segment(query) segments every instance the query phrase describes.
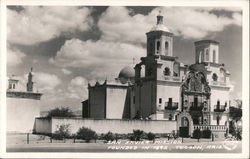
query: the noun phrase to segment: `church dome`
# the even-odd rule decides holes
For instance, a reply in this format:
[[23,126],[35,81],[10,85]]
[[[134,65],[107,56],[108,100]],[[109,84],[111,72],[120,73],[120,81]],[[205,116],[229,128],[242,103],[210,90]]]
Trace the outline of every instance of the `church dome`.
[[130,66],[127,66],[123,68],[120,72],[118,78],[130,79],[135,77],[135,73],[134,68]]
[[170,32],[170,31],[166,26],[162,24],[160,24],[153,26],[153,28],[149,31],[159,31]]

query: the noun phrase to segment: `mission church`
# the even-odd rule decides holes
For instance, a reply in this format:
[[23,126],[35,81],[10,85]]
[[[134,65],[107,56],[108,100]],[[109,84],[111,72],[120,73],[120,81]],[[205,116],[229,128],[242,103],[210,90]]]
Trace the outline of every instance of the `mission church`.
[[146,57],[141,57],[140,62],[133,67],[125,66],[119,73],[117,78],[113,80],[98,81],[94,84],[88,84],[88,99],[82,102],[82,118],[40,118],[40,101],[42,94],[34,91],[32,77],[33,77],[32,70],[29,74],[26,90],[18,90],[18,80],[11,78],[8,80],[9,84],[7,91],[7,131],[12,132],[20,131],[25,132],[33,131],[39,133],[51,133],[55,132],[58,125],[65,124],[70,124],[72,133],[76,133],[82,126],[88,127],[99,133],[106,133],[109,131],[116,133],[130,133],[135,129],[140,129],[146,132],[163,133],[171,133],[171,131],[176,131],[188,137],[192,135],[194,129],[210,129],[212,133],[219,137],[223,137],[229,127],[229,109],[230,105],[229,95],[231,84],[229,79],[230,73],[226,70],[224,64],[219,63],[219,43],[213,40],[202,40],[194,43],[195,49],[195,63],[189,66],[179,62],[177,57],[173,54],[173,34],[163,23],[163,16],[158,14],[156,25],[146,34],[147,38],[147,53]]
[[141,57],[140,63],[136,64],[134,68],[127,66],[121,70],[117,78],[113,80],[107,80],[88,85],[89,95],[89,99],[82,102],[82,110],[83,118],[106,119],[130,119],[153,120],[176,120],[178,125],[177,130],[182,127],[187,128],[187,132],[191,133],[196,128],[208,128],[213,131],[220,130],[223,132],[228,128],[229,118],[229,105],[230,107],[229,93],[231,86],[229,78],[230,74],[225,68],[224,64],[219,62],[219,42],[212,40],[202,40],[194,43],[195,49],[195,63],[188,66],[178,61],[178,57],[174,56],[173,41],[174,34],[163,24],[163,15],[158,15],[156,24],[150,31],[146,33],[147,39],[147,53],[146,57]]

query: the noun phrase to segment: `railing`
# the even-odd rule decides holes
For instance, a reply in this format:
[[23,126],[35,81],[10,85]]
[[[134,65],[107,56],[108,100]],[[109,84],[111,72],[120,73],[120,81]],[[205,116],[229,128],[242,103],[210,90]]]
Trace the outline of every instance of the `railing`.
[[214,81],[212,81],[211,84],[217,86],[226,86],[228,84],[226,82]]
[[204,107],[204,103],[197,103],[197,105],[196,105],[192,102],[189,110],[196,110],[201,111]]
[[194,125],[194,130],[197,129],[204,130],[208,129],[212,131],[226,131],[227,127],[226,125]]
[[225,105],[215,105],[214,113],[215,112],[224,112],[225,110]]
[[177,82],[181,81],[181,78],[178,76],[163,76],[164,80],[171,81],[179,81]]
[[170,110],[174,110],[178,109],[178,103],[176,102],[171,102],[173,103],[167,102],[165,102],[165,109]]

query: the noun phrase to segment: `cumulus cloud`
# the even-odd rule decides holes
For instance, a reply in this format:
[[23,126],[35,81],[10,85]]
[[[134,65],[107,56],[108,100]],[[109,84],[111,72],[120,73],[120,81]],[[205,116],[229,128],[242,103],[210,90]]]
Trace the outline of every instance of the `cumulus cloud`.
[[62,68],[61,71],[66,75],[68,75],[72,73],[71,71],[65,68]]
[[117,75],[120,69],[125,66],[130,64],[133,62],[133,58],[138,59],[146,54],[145,49],[140,45],[135,45],[126,43],[116,42],[107,42],[102,40],[94,41],[90,40],[84,41],[77,39],[72,39],[65,42],[65,43],[57,53],[56,57],[50,59],[50,62],[55,64],[59,66],[65,67],[84,68],[85,71],[87,71],[87,75],[84,77],[88,76],[92,78],[99,78],[107,76]]
[[[51,74],[42,72],[37,72],[33,73],[34,75],[34,80],[36,88],[41,92],[49,92],[54,91],[54,89],[62,83],[61,79],[57,76],[55,74]],[[27,78],[27,74],[25,77]]]
[[10,66],[16,66],[22,63],[23,60],[26,55],[22,52],[20,50],[16,49],[7,48],[7,65]]
[[[175,35],[180,36],[187,39],[198,39],[203,38],[210,34],[210,33],[222,31],[226,26],[233,25],[241,25],[242,14],[238,11],[242,10],[239,8],[206,8],[168,7],[162,7],[153,9],[148,15],[136,14],[132,14],[130,10],[125,7],[109,7],[102,15],[99,20],[98,25],[103,34],[102,39],[113,41],[117,40],[127,42],[145,42],[146,38],[145,33],[149,31],[156,22],[156,17],[161,9],[161,13],[164,17],[164,22],[167,26]],[[224,10],[233,13],[232,17],[223,15],[219,16],[210,11],[216,11]]]
[[151,15],[147,16],[145,16],[141,14],[131,15],[131,11],[129,10],[125,7],[109,7],[101,16],[99,21],[98,22],[98,26],[102,32],[103,33],[102,38],[102,39],[111,41],[115,41],[117,40],[125,42],[145,42],[146,37],[145,33],[149,31],[152,26],[154,20],[152,16]]
[[88,82],[84,77],[78,76],[74,78],[70,81],[70,82],[68,86],[67,96],[70,98],[84,100],[82,99],[87,99],[88,95],[88,91],[87,89],[88,85]]
[[85,31],[89,29],[93,21],[90,15],[91,11],[89,8],[83,7],[65,7],[59,6],[61,7],[49,6],[44,7],[34,6],[28,6],[19,12],[9,9],[7,11],[7,27],[8,25],[7,34],[7,38],[9,42],[14,43],[26,45],[30,45],[41,42],[50,40],[61,35],[61,34],[70,33],[77,31]]

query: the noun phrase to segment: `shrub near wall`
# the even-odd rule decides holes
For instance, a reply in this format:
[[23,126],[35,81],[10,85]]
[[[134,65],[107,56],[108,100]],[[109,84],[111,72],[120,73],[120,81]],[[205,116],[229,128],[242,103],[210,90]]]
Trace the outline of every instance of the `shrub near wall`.
[[69,126],[71,125],[67,124],[66,125],[62,125],[58,126],[58,130],[54,132],[56,133],[52,134],[52,138],[58,140],[62,140],[70,137],[70,135]]
[[144,132],[141,130],[133,130],[133,134],[128,138],[132,141],[139,141],[143,138]]
[[116,137],[113,133],[109,131],[107,134],[105,134],[103,138],[107,141],[114,141]]
[[95,141],[98,137],[95,131],[92,130],[88,128],[82,127],[81,129],[80,127],[77,133],[77,137],[78,139],[82,139],[86,141],[87,142],[91,142],[89,141],[94,139]]
[[193,138],[198,139],[202,138],[201,137],[201,133],[200,129],[195,129],[193,132]]
[[211,133],[212,135],[211,130],[207,129],[201,131],[200,129],[195,129],[193,132],[193,138],[197,139],[204,138],[211,138]]
[[148,134],[147,132],[147,139],[150,140],[155,140],[156,136],[154,133],[149,132]]
[[205,130],[203,130],[202,133],[202,138],[211,138],[211,130],[207,129]]

